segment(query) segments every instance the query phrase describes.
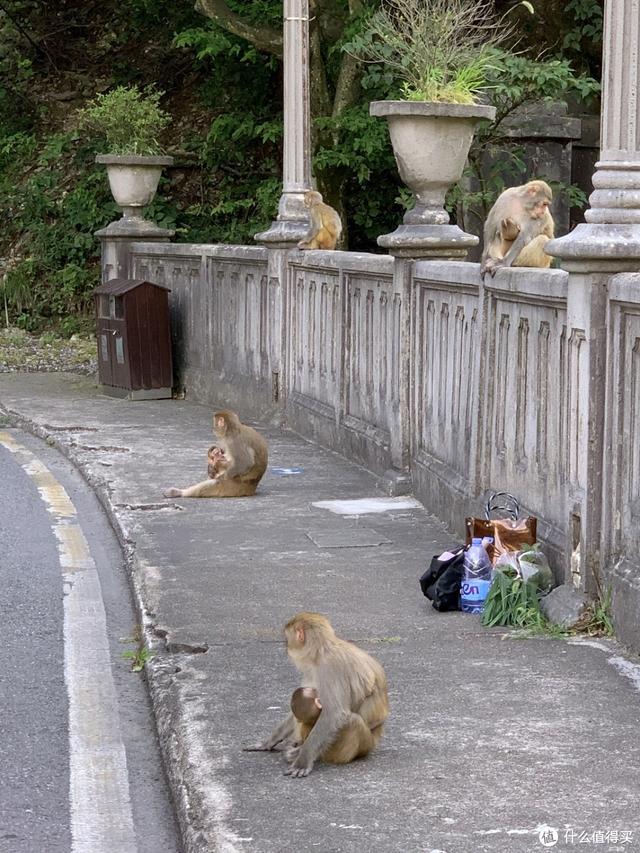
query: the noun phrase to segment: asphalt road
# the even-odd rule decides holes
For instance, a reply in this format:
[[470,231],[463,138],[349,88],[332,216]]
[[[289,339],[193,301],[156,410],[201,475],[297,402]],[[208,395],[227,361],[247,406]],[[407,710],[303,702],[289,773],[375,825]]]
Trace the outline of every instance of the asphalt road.
[[[98,501],[68,461],[49,446],[14,429],[2,433],[28,452],[13,452],[0,440],[0,622],[3,642],[0,686],[0,853],[77,853],[104,849],[116,853],[175,853],[181,849],[162,767],[144,677],[133,673],[122,651],[133,650],[136,623],[122,553]],[[46,468],[50,480],[62,486],[75,510],[74,517],[99,579],[89,621],[69,610],[71,589],[81,587],[61,565],[61,554],[75,552],[54,533],[56,511],[39,488]],[[117,778],[117,768],[109,766],[109,752],[120,758],[122,814],[103,824],[112,807],[110,781]],[[106,615],[105,643],[95,642],[100,620],[92,616],[103,604]],[[104,694],[108,684],[115,688],[115,703],[96,703],[91,697]],[[84,658],[97,663],[85,672],[78,663]],[[129,820],[131,828],[127,842],[125,828]],[[97,666],[103,653],[106,666]],[[79,652],[73,656],[74,637]]]

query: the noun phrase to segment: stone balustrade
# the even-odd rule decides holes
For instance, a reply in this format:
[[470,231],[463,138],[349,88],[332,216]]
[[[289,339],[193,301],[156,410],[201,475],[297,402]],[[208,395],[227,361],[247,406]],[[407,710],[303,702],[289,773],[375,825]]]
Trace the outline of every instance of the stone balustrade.
[[[570,581],[571,555],[579,583],[589,584],[576,559],[584,508],[589,508],[594,476],[604,496],[600,510],[597,562],[602,579],[619,587],[618,603],[629,613],[640,604],[640,300],[640,273],[612,277],[606,298],[606,372],[589,358],[582,312],[583,294],[564,270],[504,270],[482,282],[477,264],[458,261],[410,261],[372,254],[268,249],[257,247],[130,242],[126,273],[170,286],[177,387],[198,400],[236,408],[244,417],[274,419],[374,470],[391,493],[411,490],[461,536],[465,514],[480,511],[484,495],[493,490],[511,491],[539,520],[539,528],[559,581]],[[595,369],[602,378],[601,410],[586,416],[605,424],[605,450],[598,470],[582,462],[591,452],[584,418]],[[635,617],[622,622],[621,637],[640,647]],[[275,267],[269,260],[273,252],[282,259]]]

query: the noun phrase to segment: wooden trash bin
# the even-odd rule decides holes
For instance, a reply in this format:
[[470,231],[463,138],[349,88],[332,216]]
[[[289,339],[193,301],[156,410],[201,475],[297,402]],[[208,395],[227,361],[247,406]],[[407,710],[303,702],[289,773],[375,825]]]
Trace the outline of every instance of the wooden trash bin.
[[102,391],[107,394],[134,400],[170,398],[173,385],[169,305],[168,300],[169,288],[145,280],[111,279],[94,290],[96,308],[99,379]]

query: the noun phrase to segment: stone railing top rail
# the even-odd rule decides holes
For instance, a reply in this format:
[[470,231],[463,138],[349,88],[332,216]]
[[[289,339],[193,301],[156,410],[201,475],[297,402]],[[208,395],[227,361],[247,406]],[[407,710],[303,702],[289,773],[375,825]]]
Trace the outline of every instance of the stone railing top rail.
[[132,254],[137,255],[143,254],[169,258],[182,257],[197,257],[201,256],[254,261],[263,261],[266,265],[268,256],[268,250],[260,246],[249,246],[218,244],[204,244],[153,242],[132,242],[131,247]]
[[306,250],[293,252],[289,257],[289,262],[296,267],[332,270],[371,272],[383,275],[393,276],[394,260],[390,255],[341,251]]
[[[506,268],[497,271],[495,277],[485,276],[484,286],[489,290],[511,291],[516,293],[521,291],[542,296],[566,298],[568,272],[558,269]],[[480,286],[482,282],[480,275],[480,264],[465,261],[424,260],[414,263],[413,280],[419,284],[423,282],[436,282],[464,286]]]

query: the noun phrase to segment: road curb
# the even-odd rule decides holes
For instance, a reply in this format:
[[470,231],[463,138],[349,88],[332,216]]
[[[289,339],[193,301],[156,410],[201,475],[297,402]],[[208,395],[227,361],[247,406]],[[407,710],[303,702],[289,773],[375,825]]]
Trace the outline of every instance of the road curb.
[[206,809],[198,809],[200,797],[198,780],[193,779],[193,769],[198,767],[197,755],[193,755],[194,725],[188,718],[188,714],[172,694],[175,688],[175,677],[182,669],[156,632],[152,620],[153,614],[146,605],[141,581],[142,569],[135,551],[135,545],[126,535],[116,511],[111,503],[108,489],[96,482],[67,445],[58,439],[58,433],[65,434],[64,430],[50,431],[0,403],[0,414],[7,418],[9,427],[19,428],[46,442],[70,461],[96,496],[106,514],[122,550],[136,613],[140,621],[145,644],[155,655],[145,663],[145,677],[149,692],[163,764],[180,831],[184,853],[213,853],[217,849],[215,818],[207,818]]

